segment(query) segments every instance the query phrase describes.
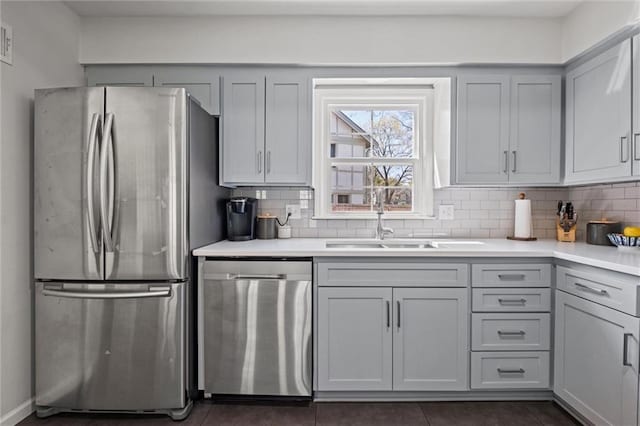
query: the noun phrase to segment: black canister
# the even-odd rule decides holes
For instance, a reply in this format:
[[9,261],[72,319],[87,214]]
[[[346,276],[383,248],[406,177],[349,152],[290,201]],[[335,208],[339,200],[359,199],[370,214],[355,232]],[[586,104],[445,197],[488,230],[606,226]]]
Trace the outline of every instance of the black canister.
[[604,219],[600,220],[587,222],[587,228],[586,243],[594,245],[603,245],[610,246],[612,245],[607,236],[610,233],[621,233],[621,223]]
[[258,215],[257,220],[257,230],[256,234],[258,239],[273,239],[277,238],[276,217],[268,214]]

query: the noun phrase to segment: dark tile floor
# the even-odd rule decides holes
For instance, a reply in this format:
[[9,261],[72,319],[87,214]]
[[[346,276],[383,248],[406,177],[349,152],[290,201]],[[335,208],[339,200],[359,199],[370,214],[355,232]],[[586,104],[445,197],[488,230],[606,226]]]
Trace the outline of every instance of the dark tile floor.
[[240,426],[278,426],[309,425],[326,426],[333,425],[356,426],[410,425],[433,426],[449,425],[464,426],[476,425],[483,426],[569,426],[579,424],[556,404],[549,402],[436,402],[414,403],[316,403],[305,406],[218,404],[199,402],[195,406],[190,416],[178,424],[164,416],[90,415],[63,414],[44,419],[38,419],[33,415],[23,421],[20,425],[72,426],[79,425],[86,426],[173,425]]

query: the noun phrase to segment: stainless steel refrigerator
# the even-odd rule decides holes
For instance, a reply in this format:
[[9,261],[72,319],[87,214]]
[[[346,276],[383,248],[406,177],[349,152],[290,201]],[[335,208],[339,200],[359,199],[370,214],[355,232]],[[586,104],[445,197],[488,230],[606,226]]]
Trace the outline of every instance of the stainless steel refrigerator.
[[34,133],[34,228],[36,403],[40,417],[63,411],[113,411],[166,413],[176,419],[185,418],[191,407],[190,392],[195,389],[193,369],[193,290],[195,282],[191,249],[224,238],[224,201],[229,191],[217,185],[218,168],[217,119],[207,114],[182,88],[85,87],[36,90]]

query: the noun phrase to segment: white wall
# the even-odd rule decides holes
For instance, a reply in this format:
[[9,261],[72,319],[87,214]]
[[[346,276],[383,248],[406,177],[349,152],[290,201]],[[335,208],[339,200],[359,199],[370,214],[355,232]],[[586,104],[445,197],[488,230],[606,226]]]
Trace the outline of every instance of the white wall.
[[85,64],[110,63],[238,63],[331,64],[426,64],[449,63],[559,63],[560,56],[561,19],[536,19],[448,17],[359,17],[295,16],[229,17],[176,18],[88,17],[82,19],[80,62]]
[[626,0],[622,1],[584,1],[565,18],[562,27],[562,61],[566,62],[611,35],[626,27],[640,22],[640,0]]
[[1,20],[14,27],[14,66],[1,65],[0,179],[0,217],[0,358],[0,424],[12,425],[31,411],[33,392],[33,358],[32,323],[33,313],[31,240],[32,236],[31,212],[32,154],[33,92],[34,88],[83,85],[84,81],[83,71],[77,60],[79,38],[79,18],[59,1],[32,2],[1,2]]

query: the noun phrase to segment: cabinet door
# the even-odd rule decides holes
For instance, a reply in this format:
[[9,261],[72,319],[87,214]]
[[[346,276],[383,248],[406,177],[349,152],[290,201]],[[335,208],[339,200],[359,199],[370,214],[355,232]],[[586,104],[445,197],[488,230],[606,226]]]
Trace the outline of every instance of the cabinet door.
[[509,182],[514,183],[539,184],[559,183],[560,179],[561,119],[561,77],[557,75],[512,76],[510,114],[511,119],[510,156],[510,171]]
[[193,67],[189,66],[177,67],[166,66],[168,67],[154,67],[154,86],[167,87],[178,87],[185,88],[202,106],[206,111],[213,115],[220,115],[220,75],[212,71],[211,68],[203,67]]
[[153,86],[153,71],[152,66],[144,66],[115,65],[111,66],[89,66],[86,71],[87,77],[87,86],[121,86],[126,87],[130,86],[139,87],[146,86],[150,87]]
[[469,352],[468,343],[468,289],[464,288],[395,288],[393,291],[394,325],[393,360],[393,390],[431,390],[468,390],[468,376]]
[[633,175],[640,176],[640,35],[636,35],[633,39],[633,91],[633,149]]
[[222,130],[222,165],[222,182],[228,184],[264,184],[264,132],[265,116],[264,112],[265,100],[265,76],[234,76],[223,77],[222,110],[221,124]]
[[265,179],[266,183],[308,184],[309,180],[308,172],[310,171],[311,136],[308,124],[311,113],[308,94],[309,87],[307,78],[289,79],[266,77],[266,128]]
[[555,360],[554,391],[557,395],[594,424],[636,425],[637,419],[638,391],[639,343],[640,319],[634,317],[560,291],[556,291]]
[[509,76],[463,76],[458,78],[457,166],[457,183],[480,184],[506,183],[508,179],[509,121]]
[[392,349],[391,306],[392,290],[388,288],[339,288],[323,287],[318,290],[318,390],[324,391],[333,390],[353,391],[358,390],[392,390]]
[[566,77],[566,148],[565,183],[576,183],[601,182],[611,179],[631,177],[631,93],[631,50],[630,39],[625,41],[569,72]]

